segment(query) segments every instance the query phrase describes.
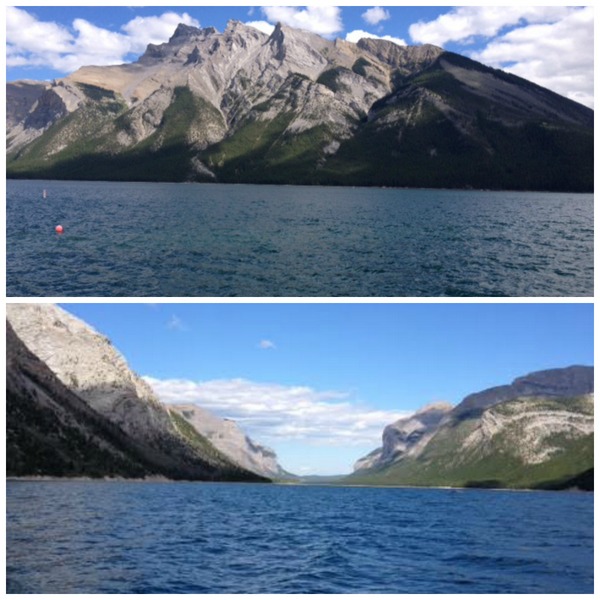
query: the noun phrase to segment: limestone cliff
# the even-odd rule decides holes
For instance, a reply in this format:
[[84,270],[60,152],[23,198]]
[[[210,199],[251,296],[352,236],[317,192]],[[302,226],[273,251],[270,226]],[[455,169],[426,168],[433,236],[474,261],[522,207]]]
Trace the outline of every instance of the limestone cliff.
[[244,469],[219,452],[210,442],[197,433],[190,436],[182,432],[147,384],[129,368],[125,360],[108,339],[83,322],[57,306],[44,304],[8,304],[7,318],[12,328],[25,345],[56,377],[67,389],[83,401],[96,413],[119,428],[132,443],[143,449],[146,462],[152,465],[152,472],[175,478],[197,479],[254,480],[261,478]]

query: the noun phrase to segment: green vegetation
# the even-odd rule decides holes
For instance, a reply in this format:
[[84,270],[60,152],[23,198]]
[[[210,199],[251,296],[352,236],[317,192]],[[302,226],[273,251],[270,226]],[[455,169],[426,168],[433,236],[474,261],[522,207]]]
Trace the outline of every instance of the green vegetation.
[[[187,87],[175,88],[173,100],[165,112],[159,130],[140,143],[124,151],[114,147],[114,137],[118,131],[126,132],[130,129],[131,111],[124,113],[125,105],[119,105],[119,110],[108,114],[105,104],[84,106],[53,126],[48,133],[31,144],[24,155],[8,157],[7,171],[8,177],[21,178],[35,177],[66,179],[160,181],[184,181],[190,178],[190,161],[195,152],[186,138],[191,128],[202,129],[223,121],[222,117],[214,107],[191,93]],[[64,150],[52,154],[50,149],[60,145],[64,137],[75,138]],[[115,116],[114,125],[110,123]]]
[[197,431],[185,418],[175,411],[169,410],[170,417],[177,430],[190,445],[201,453],[201,455],[211,462],[232,468],[237,468],[237,465],[235,465],[224,455],[208,440]]

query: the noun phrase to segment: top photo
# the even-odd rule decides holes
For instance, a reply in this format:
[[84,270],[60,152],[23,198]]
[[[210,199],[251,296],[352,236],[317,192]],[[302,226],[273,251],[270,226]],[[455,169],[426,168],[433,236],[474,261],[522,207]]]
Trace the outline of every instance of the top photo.
[[414,6],[322,6],[301,7],[200,6],[6,7],[6,296],[13,297],[593,297],[594,81],[594,19],[592,6]]

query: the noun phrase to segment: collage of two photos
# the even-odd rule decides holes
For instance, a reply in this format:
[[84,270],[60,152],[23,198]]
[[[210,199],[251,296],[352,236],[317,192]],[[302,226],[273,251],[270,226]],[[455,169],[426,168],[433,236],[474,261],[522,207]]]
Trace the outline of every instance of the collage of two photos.
[[6,6],[6,565],[6,594],[240,594],[591,594],[594,590],[594,18],[591,6],[134,6]]

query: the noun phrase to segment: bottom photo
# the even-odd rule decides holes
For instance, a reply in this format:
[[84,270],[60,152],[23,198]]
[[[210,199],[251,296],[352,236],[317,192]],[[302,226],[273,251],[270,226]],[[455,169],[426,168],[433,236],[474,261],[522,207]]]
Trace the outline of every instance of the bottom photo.
[[9,303],[6,307],[6,591],[11,594],[253,594],[594,593],[594,352],[593,303],[359,303],[199,303]]

